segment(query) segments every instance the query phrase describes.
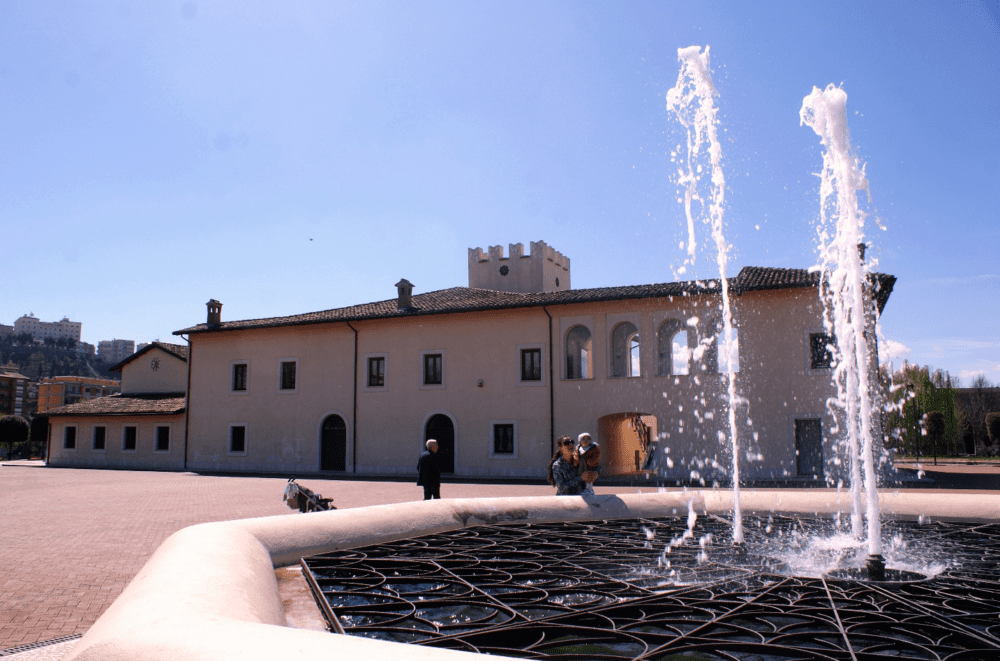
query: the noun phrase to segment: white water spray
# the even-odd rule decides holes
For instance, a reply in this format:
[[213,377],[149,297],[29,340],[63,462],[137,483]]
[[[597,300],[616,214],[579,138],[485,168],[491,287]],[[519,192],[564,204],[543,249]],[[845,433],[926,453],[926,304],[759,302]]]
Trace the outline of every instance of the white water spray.
[[845,419],[847,440],[851,458],[851,488],[854,504],[852,531],[857,539],[861,538],[861,471],[864,470],[864,488],[867,499],[868,548],[871,555],[881,555],[881,529],[872,434],[872,386],[870,382],[871,356],[868,342],[874,342],[874,332],[866,333],[872,311],[871,297],[865,290],[870,275],[859,253],[859,246],[864,238],[865,213],[859,208],[857,191],[868,191],[864,170],[851,150],[846,111],[847,93],[831,84],[825,90],[814,89],[803,101],[799,119],[819,135],[824,148],[820,192],[821,221],[819,246],[821,275],[820,289],[827,312],[825,319],[828,329],[836,340],[834,378],[838,391],[838,404]]
[[700,151],[706,143],[711,172],[711,192],[705,222],[709,224],[716,249],[722,295],[722,310],[723,332],[727,349],[724,359],[727,379],[729,431],[732,449],[732,475],[734,499],[733,539],[735,543],[742,543],[744,538],[739,486],[739,455],[736,423],[735,350],[727,275],[728,247],[723,232],[725,180],[721,164],[721,146],[717,134],[717,109],[714,103],[715,90],[709,65],[709,46],[702,53],[699,46],[678,49],[678,56],[681,66],[676,85],[666,94],[667,109],[674,112],[687,133],[687,151],[684,168],[679,171],[678,184],[684,186],[684,205],[688,231],[687,254],[686,264],[694,264],[697,246],[692,201],[703,199],[698,194],[701,166],[694,165]]

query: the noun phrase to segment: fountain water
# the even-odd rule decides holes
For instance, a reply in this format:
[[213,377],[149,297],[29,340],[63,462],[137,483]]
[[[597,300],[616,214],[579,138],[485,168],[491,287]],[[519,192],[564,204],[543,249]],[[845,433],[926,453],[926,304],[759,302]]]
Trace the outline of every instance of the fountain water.
[[[728,425],[732,459],[731,474],[733,489],[733,542],[740,545],[744,541],[740,493],[739,447],[736,423],[736,410],[738,403],[735,382],[735,349],[728,281],[726,275],[729,248],[723,230],[725,179],[721,164],[722,151],[717,132],[717,110],[713,99],[717,93],[712,82],[708,46],[702,54],[699,46],[677,49],[681,68],[677,82],[666,94],[667,108],[673,112],[687,131],[687,151],[684,168],[679,173],[678,184],[684,186],[684,206],[688,229],[687,258],[681,272],[694,263],[697,247],[692,201],[701,200],[698,191],[701,167],[694,165],[700,150],[706,143],[711,172],[708,214],[705,220],[710,226],[715,248],[722,295],[722,317],[724,344],[726,348],[724,359],[728,400]],[[720,441],[724,440],[725,433],[720,431]]]
[[863,468],[866,500],[867,538],[871,571],[877,574],[885,570],[881,555],[881,529],[874,454],[872,403],[873,384],[869,380],[872,356],[868,346],[874,335],[866,332],[871,313],[871,301],[866,292],[870,275],[859,253],[859,246],[864,238],[865,213],[859,207],[857,190],[868,190],[863,168],[852,151],[848,132],[846,106],[847,96],[843,89],[831,85],[822,91],[816,88],[804,98],[800,115],[801,123],[808,125],[819,135],[824,149],[820,193],[820,248],[821,289],[827,309],[826,321],[827,329],[835,339],[835,357],[834,378],[838,391],[838,400],[831,404],[840,410],[846,429],[846,439],[851,459],[851,488],[853,499],[852,527],[855,537],[861,537],[861,473]]

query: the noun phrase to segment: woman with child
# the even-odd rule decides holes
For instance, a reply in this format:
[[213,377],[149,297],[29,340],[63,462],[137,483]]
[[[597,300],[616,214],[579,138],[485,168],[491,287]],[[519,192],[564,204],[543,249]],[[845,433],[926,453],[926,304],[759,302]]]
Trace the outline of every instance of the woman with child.
[[591,440],[589,433],[579,435],[577,444],[569,436],[563,436],[557,439],[558,450],[550,461],[548,469],[548,482],[557,488],[556,495],[595,495],[593,484],[600,472],[600,447]]

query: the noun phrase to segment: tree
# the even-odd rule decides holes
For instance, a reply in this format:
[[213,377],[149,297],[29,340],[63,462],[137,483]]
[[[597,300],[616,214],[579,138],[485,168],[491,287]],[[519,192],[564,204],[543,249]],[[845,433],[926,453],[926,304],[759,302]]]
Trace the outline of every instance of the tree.
[[[958,454],[961,435],[959,410],[956,405],[956,390],[949,374],[945,371],[903,363],[903,368],[892,375],[892,385],[890,389],[891,409],[889,424],[892,436],[897,439],[901,450],[909,454],[921,455],[926,451],[947,454]],[[940,439],[940,448],[936,442],[934,448],[924,448],[925,430],[921,424],[927,411],[940,411],[945,424]]]
[[8,456],[13,456],[14,445],[22,443],[27,440],[29,432],[29,423],[23,417],[15,415],[5,415],[0,418],[0,445],[7,444],[9,449]]
[[991,446],[991,450],[993,454],[997,454],[1000,449],[1000,412],[991,412],[985,417],[986,426]]
[[944,414],[940,411],[930,411],[924,415],[923,422],[924,430],[926,434],[930,439],[932,448],[934,455],[934,464],[937,465],[937,456],[941,448],[941,444],[945,431],[945,419]]
[[978,374],[968,388],[963,388],[959,402],[963,418],[968,424],[972,431],[973,449],[978,454],[988,453],[988,449],[991,444],[986,427],[986,417],[989,412],[996,411],[1000,408],[1000,391],[989,382],[983,374]]

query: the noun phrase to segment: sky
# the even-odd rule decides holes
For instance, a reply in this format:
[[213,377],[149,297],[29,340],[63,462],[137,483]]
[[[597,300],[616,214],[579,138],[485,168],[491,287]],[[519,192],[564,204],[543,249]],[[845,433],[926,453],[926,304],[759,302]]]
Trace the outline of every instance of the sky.
[[[414,294],[467,284],[467,248],[543,240],[571,259],[573,288],[672,282],[685,257],[686,226],[671,155],[686,138],[664,99],[678,77],[678,48],[709,47],[726,181],[724,218],[731,276],[747,265],[806,268],[815,264],[822,148],[815,133],[798,120],[803,98],[815,87],[840,86],[846,91],[852,145],[866,169],[871,198],[864,232],[873,268],[899,278],[882,318],[882,356],[945,369],[967,384],[978,374],[1000,383],[1000,0],[838,2],[337,2],[130,2],[3,0],[0,7],[0,215],[3,271],[0,323],[11,325],[21,315],[81,321],[83,340],[180,341],[171,332],[203,322],[210,297],[223,301],[223,320],[290,315],[394,298],[400,277],[415,283]],[[701,254],[683,278],[719,275],[714,258]]]

